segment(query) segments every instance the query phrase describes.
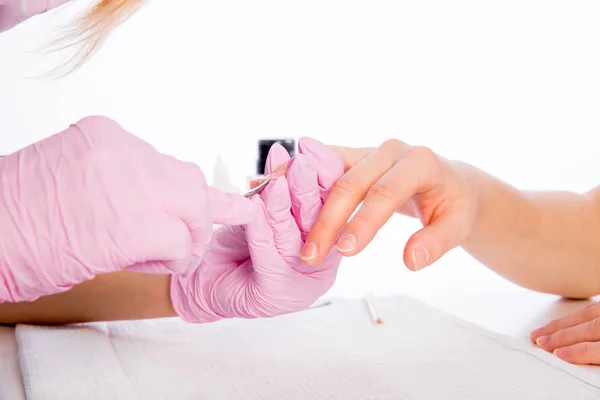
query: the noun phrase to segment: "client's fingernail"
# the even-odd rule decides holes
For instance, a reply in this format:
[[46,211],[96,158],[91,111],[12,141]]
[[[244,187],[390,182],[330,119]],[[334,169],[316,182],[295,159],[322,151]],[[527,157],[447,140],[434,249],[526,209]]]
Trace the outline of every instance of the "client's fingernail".
[[553,351],[553,354],[561,359],[566,357],[567,356],[568,356],[569,351],[568,349],[563,347],[564,348],[560,348]]
[[550,336],[541,336],[536,339],[536,344],[541,347],[543,347],[548,344],[550,340]]
[[304,261],[309,261],[317,257],[318,249],[316,243],[312,242],[307,242],[309,243],[306,243],[301,252],[300,258]]
[[336,247],[338,251],[344,253],[353,251],[356,247],[357,240],[355,235],[347,233],[344,233],[337,243]]
[[265,182],[265,181],[269,181],[273,179],[274,177],[274,175],[272,174],[267,174],[258,180],[258,184],[261,184]]
[[280,166],[273,172],[271,174],[274,178],[282,176],[285,176],[289,165],[289,162]]
[[413,267],[415,271],[419,270],[426,266],[429,259],[429,254],[426,248],[422,244],[418,244],[412,247],[412,255]]

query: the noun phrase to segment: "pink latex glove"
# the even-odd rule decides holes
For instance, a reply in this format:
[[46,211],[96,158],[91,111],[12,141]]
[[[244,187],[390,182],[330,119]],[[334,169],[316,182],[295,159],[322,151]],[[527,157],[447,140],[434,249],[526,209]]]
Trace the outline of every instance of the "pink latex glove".
[[159,153],[152,146],[122,129],[117,123],[105,117],[88,117],[57,134],[23,149],[0,160],[0,302],[32,301],[41,296],[64,291],[99,274],[120,270],[128,267],[139,271],[169,273],[185,273],[192,260],[200,260],[208,249],[213,232],[213,222],[221,224],[245,223],[251,220],[254,204],[240,195],[227,195],[208,187],[200,167]]
[[[313,139],[303,139],[299,146],[305,152],[296,156],[290,163],[285,177],[278,178],[271,182],[259,196],[254,196],[252,200],[256,206],[255,217],[247,226],[224,226],[215,233],[210,251],[196,270],[186,276],[173,275],[171,279],[171,298],[176,311],[185,321],[198,323],[215,321],[222,318],[245,318],[268,317],[294,312],[307,308],[333,285],[342,256],[334,249],[320,265],[309,266],[300,260],[300,253],[304,240],[320,211],[327,193],[344,171],[343,162],[333,151]],[[283,147],[276,145],[271,149],[267,162],[266,174],[289,161],[289,156]]]
[[65,3],[70,0],[0,0],[0,32],[5,31],[21,23],[34,15],[40,14],[57,7]]

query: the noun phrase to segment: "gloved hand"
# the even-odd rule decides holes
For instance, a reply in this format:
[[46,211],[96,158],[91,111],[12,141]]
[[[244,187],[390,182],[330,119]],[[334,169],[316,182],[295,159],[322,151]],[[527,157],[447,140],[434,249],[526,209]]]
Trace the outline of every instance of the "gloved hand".
[[0,0],[0,32],[7,30],[35,15],[40,14],[57,7],[65,3],[70,0]]
[[25,148],[0,160],[0,302],[32,301],[41,296],[68,290],[73,285],[90,279],[99,274],[130,268],[140,271],[169,273],[173,272],[184,273],[193,259],[198,264],[208,248],[213,232],[213,224],[246,223],[252,218],[253,202],[238,195],[226,195],[208,187],[200,167],[159,153],[149,144],[130,134],[107,117],[87,117],[62,132]]
[[[342,160],[327,147],[311,139],[303,139],[299,145],[301,153],[291,160],[285,177],[278,178],[271,182],[260,195],[254,196],[252,200],[256,207],[254,220],[244,226],[223,226],[215,233],[210,250],[202,262],[194,272],[183,276],[174,274],[171,279],[171,300],[176,311],[185,321],[198,323],[214,321],[223,318],[244,318],[269,317],[294,312],[307,308],[333,285],[341,258],[337,251],[331,251],[319,265],[309,266],[301,261],[300,252],[307,234],[318,215],[329,190],[343,173],[344,167]],[[289,156],[283,147],[275,145],[271,150],[267,160],[266,173],[289,161]]]

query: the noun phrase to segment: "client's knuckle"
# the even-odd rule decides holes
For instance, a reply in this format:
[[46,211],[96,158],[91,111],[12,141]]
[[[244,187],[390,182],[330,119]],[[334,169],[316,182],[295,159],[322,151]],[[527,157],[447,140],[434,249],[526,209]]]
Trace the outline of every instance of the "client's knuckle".
[[395,202],[396,198],[396,191],[394,186],[390,183],[376,183],[369,191],[370,195],[392,202]]
[[438,161],[437,155],[430,148],[423,146],[413,146],[407,150],[407,154],[409,157],[413,157],[418,160],[425,163],[429,164],[434,163]]
[[384,141],[380,147],[381,148],[390,151],[399,151],[407,145],[400,140],[393,138],[392,139],[388,139]]
[[600,318],[595,318],[588,323],[588,333],[594,336],[595,338],[599,333],[600,335]]
[[366,185],[363,178],[358,175],[350,170],[337,181],[330,195],[344,197],[350,195],[355,195],[360,192],[365,190]]
[[588,353],[592,350],[590,342],[583,342],[576,346],[574,346],[574,353],[581,355],[589,354]]
[[428,186],[432,185],[440,179],[441,167],[440,161],[437,155],[430,148],[422,146],[414,146],[406,151],[406,157],[415,171],[415,178],[420,184]]

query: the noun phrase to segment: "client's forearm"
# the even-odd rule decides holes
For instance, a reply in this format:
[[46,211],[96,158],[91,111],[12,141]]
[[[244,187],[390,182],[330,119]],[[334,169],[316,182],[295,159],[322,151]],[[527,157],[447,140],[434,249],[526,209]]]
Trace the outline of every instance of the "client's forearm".
[[169,295],[170,275],[153,275],[122,271],[98,276],[94,279],[75,286],[67,292],[43,297],[33,302],[13,303],[0,304],[0,324],[15,324],[19,323],[40,324],[63,324],[81,322],[145,319],[176,316]]
[[521,192],[469,166],[462,167],[479,193],[481,209],[474,233],[463,246],[470,254],[495,271],[516,283],[534,290],[577,298],[591,297],[600,293],[600,202],[597,191],[586,194],[563,192]]

